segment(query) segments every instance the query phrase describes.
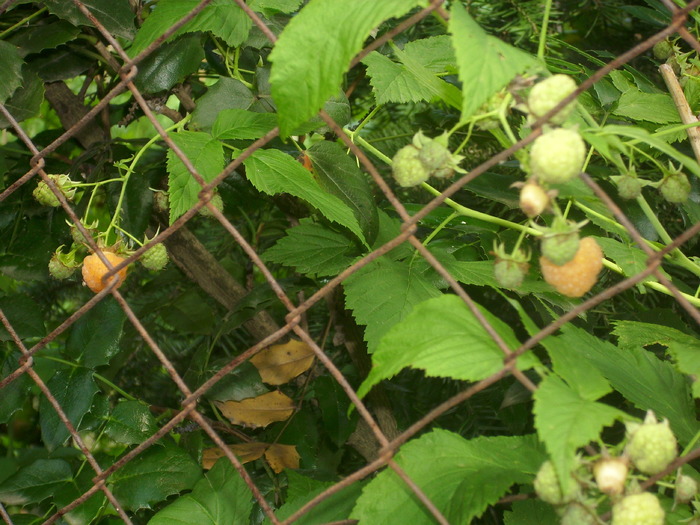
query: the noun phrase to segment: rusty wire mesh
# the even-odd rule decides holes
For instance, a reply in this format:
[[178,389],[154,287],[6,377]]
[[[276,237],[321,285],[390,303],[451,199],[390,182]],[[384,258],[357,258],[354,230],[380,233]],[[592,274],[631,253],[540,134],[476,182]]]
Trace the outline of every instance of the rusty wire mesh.
[[[665,37],[677,33],[691,46],[700,53],[700,44],[685,28],[689,12],[700,5],[700,0],[695,0],[682,9],[667,0],[663,2],[672,13],[672,24],[599,69],[557,107],[533,125],[533,132],[509,148],[498,153],[454,182],[415,214],[410,215],[365,154],[323,110],[319,115],[359,161],[403,221],[402,233],[342,272],[300,303],[285,292],[255,250],[224,214],[210,204],[213,190],[253,153],[278,135],[277,128],[254,143],[232,162],[210,183],[206,182],[160,124],[148,102],[133,82],[139,63],[211,2],[205,0],[134,58],[130,58],[120,44],[80,0],[72,0],[78,9],[88,18],[120,58],[119,63],[110,55],[104,55],[122,80],[78,121],[44,149],[36,146],[5,106],[0,105],[0,111],[32,155],[28,172],[0,193],[0,203],[23,185],[39,177],[51,188],[69,217],[111,270],[109,276],[133,262],[154,244],[164,241],[184,226],[202,207],[206,206],[264,276],[286,310],[285,324],[269,333],[218,371],[194,392],[190,389],[116,287],[116,280],[88,301],[33,347],[27,348],[6,316],[0,310],[0,319],[22,355],[19,368],[0,381],[0,391],[25,373],[30,377],[53,407],[94,471],[93,485],[88,491],[47,518],[45,524],[53,523],[99,491],[103,492],[125,523],[133,523],[106,483],[109,477],[187,419],[197,423],[224,453],[243,478],[266,515],[275,524],[291,524],[329,496],[384,467],[392,468],[440,524],[448,521],[392,458],[399,448],[442,414],[510,374],[532,392],[537,387],[515,367],[517,358],[562,326],[593,307],[630,288],[652,275],[672,292],[679,305],[700,325],[700,314],[660,269],[664,256],[700,232],[700,223],[694,224],[659,251],[650,249],[632,223],[593,179],[584,173],[582,178],[608,208],[647,256],[646,269],[589,298],[525,341],[517,348],[509,348],[479,311],[467,292],[415,236],[417,223],[470,182],[530,143],[542,133],[542,125],[553,114],[606,75],[643,53]],[[503,351],[503,368],[435,407],[393,439],[385,435],[375,419],[339,369],[302,325],[303,315],[351,275],[402,243],[409,243],[448,283],[453,293],[460,297]],[[288,335],[294,335],[311,347],[317,358],[341,386],[380,445],[379,457],[323,492],[285,520],[279,520],[242,464],[210,422],[196,408],[202,395],[227,374],[261,350]],[[199,203],[116,267],[112,266],[95,244],[69,202],[46,173],[44,159],[96,118],[113,99],[128,90],[169,149],[175,153],[202,187]],[[106,469],[99,465],[55,397],[33,368],[33,356],[110,294],[115,298],[130,322],[153,352],[183,396],[181,410],[150,437]],[[362,57],[420,21],[434,11],[446,20],[449,15],[441,6],[444,0],[433,0],[431,4],[372,42],[352,62],[351,67],[357,66]],[[276,36],[243,0],[234,0],[273,43]],[[674,462],[663,472],[651,478],[645,486],[700,455],[698,449]],[[0,512],[5,522],[12,523],[6,509],[0,504]],[[0,15],[14,3],[8,0],[0,8]]]

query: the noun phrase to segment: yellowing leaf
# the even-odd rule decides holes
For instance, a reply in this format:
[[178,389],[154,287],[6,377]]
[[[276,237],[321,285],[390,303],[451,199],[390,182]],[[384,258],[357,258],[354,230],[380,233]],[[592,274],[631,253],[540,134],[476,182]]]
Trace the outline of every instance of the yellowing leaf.
[[[227,445],[228,447],[238,458],[244,464],[260,458],[264,454],[265,458],[272,469],[275,473],[279,473],[286,468],[299,468],[300,457],[294,445],[269,444],[260,442],[252,442],[250,443]],[[220,458],[226,456],[222,448],[215,447],[203,450],[202,457],[202,465],[204,469],[211,469]]]
[[279,473],[286,468],[290,468],[294,469],[299,468],[300,455],[297,451],[295,446],[291,445],[271,444],[264,454],[265,458],[274,472]]
[[271,346],[260,352],[250,359],[252,363],[258,370],[263,382],[272,385],[280,385],[288,382],[310,368],[314,358],[314,354],[312,350],[306,343],[295,340],[291,340],[285,344]]
[[259,396],[238,401],[215,402],[217,406],[225,417],[229,419],[233,424],[237,424],[254,428],[261,427],[265,427],[273,422],[282,421],[290,417],[294,410],[294,403],[292,399],[278,391],[263,394]]
[[[265,443],[256,442],[250,443],[228,445],[228,447],[236,456],[244,464],[255,460],[261,457],[269,445]],[[209,470],[220,458],[225,456],[224,451],[219,446],[202,450],[202,467]]]

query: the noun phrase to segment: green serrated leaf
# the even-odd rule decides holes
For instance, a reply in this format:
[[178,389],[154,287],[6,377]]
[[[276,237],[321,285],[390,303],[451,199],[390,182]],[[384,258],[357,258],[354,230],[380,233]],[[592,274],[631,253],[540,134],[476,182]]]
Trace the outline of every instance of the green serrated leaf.
[[669,94],[658,94],[644,93],[636,89],[630,89],[621,94],[617,105],[613,111],[615,115],[626,117],[634,121],[645,121],[659,124],[674,123],[679,123],[680,119],[677,108]]
[[514,502],[511,507],[512,511],[504,513],[504,525],[560,525],[560,518],[557,514],[553,506],[537,499],[529,499],[527,500]]
[[106,419],[105,434],[113,440],[119,443],[128,444],[139,444],[152,435],[159,429],[147,406],[139,402],[126,400],[118,404]]
[[[10,42],[19,48],[19,52],[22,57],[49,49],[53,49],[64,43],[71,41],[80,33],[80,29],[72,24],[63,20],[49,19],[48,23],[41,23],[27,27],[10,38]],[[4,56],[4,52],[0,51],[0,62],[7,60],[9,57]]]
[[[363,59],[378,105],[390,102],[404,103],[408,102],[429,101],[436,97],[435,88],[439,91],[443,89],[449,90],[440,82],[436,82],[424,74],[427,72],[435,74],[442,73],[448,70],[456,69],[454,53],[450,38],[444,35],[417,40],[405,44],[403,55],[420,74],[416,75],[405,64],[398,64],[378,52],[373,52]],[[462,99],[456,92],[453,96],[455,103]]]
[[[647,254],[640,249],[621,242],[613,238],[593,236],[600,245],[606,257],[610,259],[620,266],[626,276],[632,276],[647,269]],[[671,277],[661,268],[658,269],[669,279]],[[651,275],[644,280],[656,280],[655,276]]]
[[[93,483],[92,479],[95,475],[93,470],[84,468],[79,473],[71,482],[63,485],[58,488],[53,495],[56,506],[60,508],[65,507],[80,497],[92,487]],[[97,520],[105,505],[106,497],[102,491],[98,491],[77,507],[75,507],[65,515],[65,521],[70,525],[89,525]]]
[[138,67],[138,74],[134,81],[136,86],[142,91],[149,93],[156,93],[167,90],[185,78],[199,69],[204,53],[198,35],[186,35],[172,42],[162,44],[150,55],[141,62]]
[[22,83],[22,76],[21,72],[23,63],[24,63],[16,46],[8,42],[0,41],[0,103],[4,103]]
[[557,337],[547,337],[542,342],[552,361],[553,371],[567,382],[570,387],[576,391],[578,395],[587,400],[596,400],[611,392],[612,388],[601,372],[592,363],[581,359],[578,348],[569,346]]
[[345,204],[351,208],[361,228],[368,243],[372,243],[377,236],[378,228],[378,214],[371,187],[367,178],[357,165],[356,160],[347,155],[345,149],[336,142],[321,141],[306,150],[315,171],[315,175],[321,187],[329,193],[341,199]]
[[[188,32],[209,31],[232,47],[237,47],[246,40],[252,24],[251,20],[239,6],[226,0],[214,0],[203,9],[175,33],[169,40]],[[145,21],[139,30],[129,51],[130,56],[135,56],[164,33],[176,22],[191,12],[201,2],[198,0],[161,0],[156,4],[155,8]]]
[[[223,145],[217,140],[212,138],[209,134],[201,132],[183,131],[169,135],[187,157],[204,180],[208,182],[214,179],[223,168],[224,164]],[[182,162],[170,149],[167,156],[167,164],[169,176],[170,218],[170,224],[196,204],[201,187]]]
[[462,95],[459,89],[455,86],[443,80],[434,74],[421,63],[422,61],[408,53],[394,47],[394,51],[399,59],[404,65],[406,70],[412,77],[416,79],[420,86],[430,94],[430,100],[441,100],[446,104],[456,109],[462,109]]
[[[694,378],[700,377],[700,342],[697,338],[673,328],[661,325],[631,321],[616,321],[613,334],[619,337],[618,343],[622,348],[641,347],[656,344],[667,347],[668,353],[673,357],[679,371],[689,375]],[[700,398],[700,386],[696,378],[692,383],[693,397]]]
[[[0,298],[0,309],[7,318],[16,333],[20,339],[35,338],[40,338],[46,335],[46,328],[44,324],[44,313],[42,307],[28,295],[18,293]],[[11,341],[12,337],[7,331],[4,325],[0,325],[0,341]]]
[[[16,90],[5,104],[6,108],[16,121],[21,122],[37,115],[44,100],[44,86],[42,81],[34,71],[25,65],[22,72],[22,87]],[[10,124],[3,115],[0,115],[0,128],[8,127]]]
[[[347,308],[351,309],[357,322],[366,326],[365,339],[370,353],[374,352],[382,336],[393,326],[407,316],[414,306],[428,299],[441,295],[439,290],[417,270],[405,262],[394,261],[385,256],[372,262],[346,279],[344,286]],[[369,302],[368,297],[374,299]]]
[[[33,383],[26,373],[16,378],[10,383],[3,387],[0,397],[0,424],[7,423],[12,414],[22,409],[31,387]],[[0,369],[0,379],[4,379],[19,368],[19,354],[15,352],[7,352],[2,359]]]
[[617,135],[637,139],[633,142],[642,142],[657,149],[683,165],[687,169],[691,172],[700,177],[700,167],[696,161],[686,155],[681,153],[661,139],[653,136],[646,130],[637,126],[608,125],[601,128],[600,133],[604,135]]
[[7,478],[0,484],[0,502],[6,505],[23,505],[31,503],[37,503],[52,495],[58,487],[72,479],[72,474],[70,466],[66,461],[58,459],[38,459]]
[[384,0],[380,3],[373,0],[312,0],[289,23],[280,36],[270,56],[272,66],[270,79],[273,98],[278,108],[281,136],[286,137],[298,126],[315,115],[329,98],[337,93],[350,60],[360,51],[365,40],[372,30],[388,18],[401,16],[419,2],[408,0]]
[[504,87],[518,74],[530,68],[538,67],[539,63],[536,58],[525,52],[515,48],[490,35],[486,34],[471,17],[460,3],[452,3],[449,31],[452,35],[459,72],[459,78],[463,85],[462,91],[463,101],[461,120],[466,120],[495,93]]
[[[358,390],[358,395],[363,396],[379,381],[392,377],[404,368],[410,367],[424,370],[427,376],[446,377],[462,380],[477,381],[485,378],[502,368],[505,354],[463,301],[455,295],[441,295],[416,305],[404,319],[395,325],[384,335],[372,357],[373,366],[368,376]],[[512,351],[520,345],[510,327],[482,308],[482,314]],[[535,358],[529,353],[519,358],[518,367],[524,370],[532,366]]]
[[261,137],[267,133],[275,127],[277,123],[277,115],[270,113],[260,113],[238,109],[227,109],[219,113],[212,128],[212,135],[219,140],[236,139],[256,139]]
[[299,225],[287,230],[287,235],[281,239],[271,248],[264,253],[264,260],[295,268],[299,272],[312,277],[336,275],[351,264],[358,252],[356,243],[341,233],[333,231],[326,226],[317,223],[311,219],[307,218],[301,220]]
[[[92,398],[98,389],[93,378],[93,371],[83,367],[60,368],[48,382],[47,386],[59,404],[74,427],[77,427],[84,416],[90,409],[92,405]],[[70,436],[69,431],[58,415],[54,408],[43,395],[39,407],[42,439],[47,448],[51,450],[63,444]]]
[[194,487],[191,493],[181,497],[160,511],[149,521],[149,525],[189,525],[193,524],[202,525],[248,525],[253,506],[252,495],[249,488],[240,475],[227,459],[217,462],[214,466]]
[[296,10],[302,2],[304,0],[250,0],[249,4],[251,9],[257,12],[262,12],[268,15],[274,13],[290,13]]
[[[607,405],[584,398],[555,375],[549,375],[539,385],[533,396],[535,401],[534,409],[535,423],[540,439],[545,444],[562,483],[570,482],[569,474],[574,464],[575,453],[578,448],[598,438],[599,434],[603,427],[611,425],[616,419],[622,419],[627,417],[625,413]],[[568,489],[563,487],[564,492]]]
[[[329,496],[293,523],[300,525],[314,525],[324,523],[328,523],[345,520],[348,518],[365,483],[359,481]],[[281,520],[286,519],[306,503],[335,483],[329,482],[322,482],[306,477],[291,470],[286,471],[289,486],[286,503],[276,512],[276,517]],[[271,525],[270,521],[266,518],[264,525]],[[335,412],[336,418],[339,413]]]
[[328,193],[321,188],[310,172],[288,155],[278,150],[258,150],[245,160],[246,174],[251,183],[260,191],[269,195],[274,195],[280,193],[287,193],[305,201],[317,209],[329,220],[346,227],[356,235],[361,241],[366,242],[363,233],[351,209],[337,197]]
[[118,354],[122,330],[126,317],[124,311],[113,298],[107,297],[82,317],[72,326],[69,339],[66,345],[66,354],[88,368],[94,368],[108,364],[111,358]]
[[221,77],[216,84],[210,87],[207,92],[198,100],[196,108],[192,114],[192,124],[197,127],[203,130],[210,130],[220,114],[230,109],[248,109],[255,103],[255,96],[252,91],[239,80],[225,77]]
[[367,74],[373,89],[376,104],[399,103],[413,103],[421,101],[430,101],[433,93],[427,88],[421,86],[417,79],[408,73],[403,66],[394,62],[390,59],[374,50],[361,61],[367,66]]
[[407,42],[403,49],[405,54],[414,59],[422,66],[434,73],[443,73],[449,71],[456,71],[456,60],[451,37],[447,35],[439,35]]
[[[83,3],[106,30],[115,35],[130,39],[134,36],[135,29],[134,22],[135,17],[128,0],[85,0]],[[46,0],[44,3],[50,12],[76,26],[81,25],[95,27],[93,23],[81,12],[75,4],[59,0]]]
[[357,413],[354,411],[351,417],[344,417],[348,410],[350,403],[347,395],[337,381],[329,375],[323,375],[314,380],[314,389],[318,403],[322,416],[324,430],[326,434],[338,447],[342,447],[347,441],[351,433],[355,430]]
[[[532,482],[540,464],[547,458],[534,436],[501,437],[483,437],[467,440],[456,434],[443,430],[435,430],[404,445],[394,459],[443,514],[449,523],[468,523],[503,496],[514,483]],[[371,523],[375,525],[394,525],[398,523],[427,524],[435,521],[408,487],[390,468],[381,473],[366,486],[350,516],[362,523]]]
[[588,360],[602,373],[614,388],[640,409],[645,411],[651,409],[660,417],[667,417],[675,434],[681,443],[688,443],[700,428],[695,416],[695,409],[685,376],[677,372],[671,363],[661,361],[652,353],[636,347],[622,349],[598,338],[581,329],[567,324],[562,328],[561,343],[568,347],[577,349],[582,360]]
[[202,475],[201,468],[183,449],[170,442],[165,442],[163,446],[153,446],[140,454],[116,472],[109,478],[109,482],[113,484],[113,492],[118,501],[128,510],[137,510],[141,508],[150,508],[153,504],[163,501],[169,496],[190,489],[198,482]]

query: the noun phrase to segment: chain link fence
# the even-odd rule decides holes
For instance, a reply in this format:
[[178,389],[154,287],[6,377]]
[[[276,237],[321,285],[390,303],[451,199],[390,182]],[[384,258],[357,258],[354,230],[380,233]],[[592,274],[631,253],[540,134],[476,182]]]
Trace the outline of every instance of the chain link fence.
[[[268,268],[253,245],[211,201],[217,186],[234,172],[251,155],[280,135],[277,127],[246,149],[208,183],[163,127],[152,104],[133,83],[141,63],[212,1],[204,0],[136,56],[131,58],[120,42],[80,0],[72,1],[108,44],[96,46],[121,80],[45,148],[35,144],[8,107],[0,105],[0,112],[31,156],[26,174],[5,188],[0,195],[0,203],[23,186],[41,179],[48,185],[77,229],[87,238],[91,248],[109,268],[108,286],[95,295],[34,346],[26,347],[9,318],[0,310],[0,319],[20,355],[19,366],[0,381],[0,392],[20,378],[27,377],[41,390],[93,470],[92,487],[44,519],[45,524],[55,523],[100,491],[125,523],[135,522],[108,485],[110,478],[175,429],[190,422],[201,428],[238,471],[271,524],[292,524],[330,496],[384,468],[392,469],[439,524],[449,523],[437,507],[393,459],[399,448],[445,413],[511,374],[531,393],[538,387],[516,367],[518,358],[573,319],[652,276],[671,293],[679,305],[700,325],[700,312],[661,270],[665,256],[700,233],[700,223],[695,223],[658,250],[650,248],[632,222],[597,182],[585,173],[580,176],[647,256],[645,268],[582,302],[514,348],[509,346],[489,323],[465,289],[415,235],[420,221],[481,175],[536,140],[549,117],[609,74],[647,51],[664,38],[677,34],[699,53],[700,44],[685,28],[690,12],[700,6],[700,0],[694,0],[682,9],[669,0],[662,0],[672,15],[672,24],[601,67],[546,116],[533,125],[532,133],[455,180],[430,202],[411,215],[362,149],[358,147],[324,110],[319,117],[356,158],[401,219],[402,232],[337,275],[308,297],[290,296]],[[389,434],[360,398],[340,369],[304,326],[304,315],[315,305],[327,299],[351,275],[403,243],[407,243],[423,257],[449,285],[452,293],[461,298],[504,353],[502,370],[474,384],[433,408],[403,431]],[[198,402],[217,382],[265,348],[291,335],[307,344],[348,397],[377,444],[377,458],[324,491],[285,519],[279,518],[236,454],[228,447],[221,431],[198,409]],[[132,263],[157,243],[172,241],[173,236],[186,235],[189,248],[179,251],[176,242],[169,246],[173,260],[188,274],[187,266],[201,264],[213,272],[223,271],[211,262],[212,257],[185,226],[203,208],[207,208],[264,277],[287,312],[281,327],[265,312],[247,320],[245,326],[258,342],[228,362],[193,392],[170,359],[149,332],[117,287],[116,273]],[[86,131],[119,95],[129,92],[167,146],[201,186],[198,203],[117,266],[113,266],[94,241],[76,211],[47,172],[45,159],[68,141]],[[100,465],[52,391],[36,372],[34,356],[111,294],[135,330],[139,333],[183,397],[180,410],[161,425],[159,430],[107,467]],[[374,40],[352,62],[351,67],[357,66],[362,58],[435,12],[446,21],[449,17],[442,0],[433,0],[428,7],[420,10]],[[273,43],[277,37],[262,19],[242,0],[234,1]],[[219,273],[215,278],[198,282],[209,293],[216,297],[219,279],[228,279]],[[675,461],[673,469],[698,457],[697,450]],[[0,513],[6,523],[13,523],[6,508],[0,505]],[[15,3],[9,0],[0,7],[0,16]],[[691,114],[686,123],[697,121]],[[337,524],[356,522],[348,519]]]

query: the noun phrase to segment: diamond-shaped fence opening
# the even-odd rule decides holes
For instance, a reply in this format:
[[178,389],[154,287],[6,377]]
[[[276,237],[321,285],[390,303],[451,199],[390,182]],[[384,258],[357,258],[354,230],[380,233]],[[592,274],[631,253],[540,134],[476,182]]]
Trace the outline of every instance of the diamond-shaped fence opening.
[[[653,494],[649,512],[689,520],[694,492],[686,498],[655,485],[668,475],[696,477],[695,460],[698,297],[700,215],[698,109],[697,0],[680,7],[669,1],[565,7],[556,2],[422,2],[406,0],[295,0],[114,2],[66,0],[31,4],[7,0],[0,8],[2,161],[0,291],[3,351],[0,385],[0,511],[6,523],[471,523],[518,523],[527,516],[558,524],[552,504],[573,524],[620,517],[637,493]],[[609,34],[627,34],[633,22],[644,28],[625,46],[594,53],[558,37],[604,20]],[[642,457],[638,426],[648,409],[645,427],[671,430],[683,451],[655,436],[656,460]],[[614,487],[599,473],[612,456],[625,472]],[[555,467],[547,481],[540,467],[548,458]],[[558,75],[546,90],[547,68]],[[546,95],[535,102],[533,85]]]

